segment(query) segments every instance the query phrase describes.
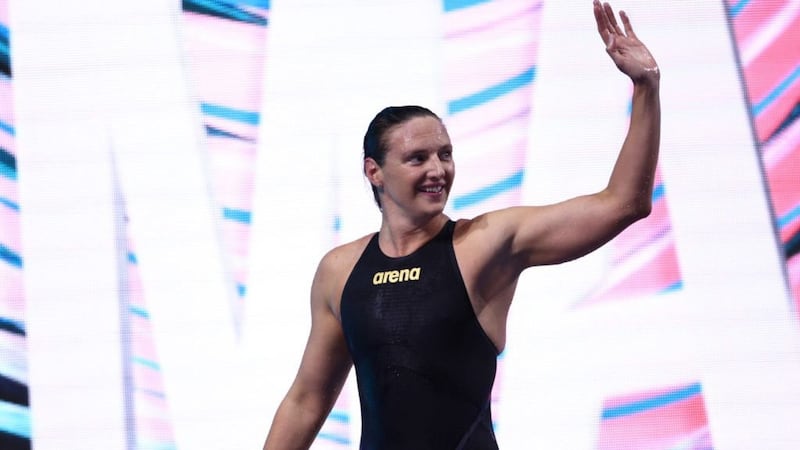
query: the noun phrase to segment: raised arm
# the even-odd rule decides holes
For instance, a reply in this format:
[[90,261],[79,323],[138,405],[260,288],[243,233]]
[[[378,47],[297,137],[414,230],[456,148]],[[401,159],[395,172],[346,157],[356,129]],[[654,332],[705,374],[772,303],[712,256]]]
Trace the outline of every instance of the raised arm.
[[637,37],[626,14],[621,12],[622,28],[618,25],[611,6],[594,1],[594,13],[599,34],[606,46],[606,51],[620,70],[631,78],[634,85],[630,126],[606,188],[599,192],[547,206],[511,208],[490,213],[475,220],[487,222],[487,227],[475,226],[476,230],[494,230],[500,232],[487,237],[497,239],[494,245],[512,262],[509,270],[518,272],[533,265],[554,264],[581,257],[607,242],[631,224],[649,214],[659,147],[660,131],[659,69],[652,55]]
[[328,254],[321,262],[314,279],[311,292],[311,305],[312,321],[311,330],[305,351],[296,378],[278,409],[263,448],[269,450],[308,449],[336,400],[346,379],[352,364],[339,321],[332,311],[329,300],[332,295],[337,263],[335,256]]

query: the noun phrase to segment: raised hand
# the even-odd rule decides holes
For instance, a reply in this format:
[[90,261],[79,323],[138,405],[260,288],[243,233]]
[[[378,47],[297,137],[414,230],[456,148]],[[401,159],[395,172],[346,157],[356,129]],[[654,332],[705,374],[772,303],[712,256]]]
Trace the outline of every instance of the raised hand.
[[601,4],[599,0],[594,0],[593,5],[598,31],[606,46],[606,50],[618,68],[635,82],[646,81],[657,81],[660,77],[658,65],[646,46],[639,40],[632,28],[629,18],[624,11],[620,11],[620,15],[624,29],[619,26],[615,17],[614,12],[608,2]]

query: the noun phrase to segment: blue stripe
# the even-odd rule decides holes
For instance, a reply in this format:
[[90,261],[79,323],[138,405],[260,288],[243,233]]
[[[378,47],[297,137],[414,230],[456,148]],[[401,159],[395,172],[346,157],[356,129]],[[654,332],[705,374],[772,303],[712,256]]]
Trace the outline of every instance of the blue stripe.
[[800,102],[797,102],[788,114],[774,130],[771,135],[766,138],[764,142],[772,140],[775,137],[783,133],[783,131],[790,127],[794,122],[800,119]]
[[244,284],[238,283],[237,283],[236,287],[238,296],[241,298],[245,297],[246,293],[246,287]]
[[159,364],[154,361],[142,357],[136,356],[132,358],[134,362],[152,369],[157,371],[161,369],[160,368]]
[[226,131],[220,128],[205,125],[205,129],[208,136],[215,137],[222,137],[234,139],[248,142],[252,142],[255,140],[237,135],[237,134]]
[[220,18],[244,22],[257,25],[266,26],[267,22],[266,18],[240,8],[235,4],[229,1],[217,0],[183,0],[182,3],[183,10],[193,12],[215,16]]
[[16,435],[21,437],[30,439],[31,435],[30,412],[27,407],[0,400],[0,431]]
[[208,103],[201,103],[201,110],[204,114],[253,125],[258,125],[260,121],[259,113],[251,111],[246,111]]
[[130,264],[138,264],[138,259],[135,253],[129,251],[127,255],[127,259]]
[[136,306],[131,305],[129,309],[132,314],[133,312],[133,314],[144,318],[149,319],[149,313],[146,309]]
[[12,180],[17,180],[17,172],[14,168],[7,165],[2,162],[0,162],[0,175]]
[[532,83],[535,77],[536,71],[535,65],[521,73],[507,80],[486,89],[459,99],[452,100],[448,104],[448,114],[452,115],[460,112],[480,105],[489,102],[510,92]]
[[342,222],[341,218],[338,214],[334,216],[333,223],[333,228],[335,232],[340,232],[342,228]]
[[480,189],[471,193],[466,194],[454,200],[454,207],[456,210],[461,209],[475,205],[501,193],[512,189],[521,186],[523,178],[524,170],[520,170],[509,177],[493,184]]
[[0,56],[3,56],[5,60],[6,59],[10,58],[10,53],[9,46],[4,42],[6,41],[0,41]]
[[348,437],[336,435],[332,433],[320,432],[317,436],[321,439],[334,442],[340,444],[349,445],[350,441]]
[[758,115],[785,92],[790,86],[793,83],[800,77],[800,63],[792,73],[777,86],[763,99],[757,104],[753,106],[753,114]]
[[736,4],[734,5],[729,8],[729,15],[732,17],[736,17],[750,2],[750,0],[741,0]]
[[778,224],[780,228],[784,227],[799,217],[800,217],[800,203],[791,210],[785,215],[778,220]]
[[665,190],[664,185],[665,184],[661,183],[654,187],[655,188],[652,195],[652,201],[655,202],[664,196]]
[[234,2],[236,5],[243,6],[241,5],[258,7],[264,9],[270,9],[270,0],[237,0]]
[[19,211],[19,205],[16,203],[4,197],[0,197],[0,204],[1,204],[15,211]]
[[668,286],[659,292],[661,294],[678,291],[682,289],[683,288],[683,284],[682,280],[679,280]]
[[0,260],[6,261],[9,264],[13,266],[18,268],[22,268],[22,258],[17,253],[6,247],[0,242]]
[[178,450],[175,444],[171,442],[163,442],[151,440],[143,439],[137,435],[136,442],[136,446],[137,450]]
[[0,23],[0,37],[6,39],[4,40],[9,40],[9,31],[7,27],[4,24]]
[[447,12],[470,7],[480,4],[488,2],[492,0],[444,0],[443,3],[444,11]]
[[223,217],[226,219],[236,221],[247,224],[251,223],[251,211],[242,210],[231,208],[227,208],[223,208]]
[[336,410],[332,410],[328,416],[328,419],[334,421],[346,424],[350,422],[349,416],[347,412]]
[[0,330],[2,330],[14,334],[24,336],[26,335],[25,323],[21,321],[10,318],[4,317],[0,317]]
[[665,406],[692,397],[701,393],[701,385],[697,383],[684,388],[656,396],[651,398],[638,401],[612,408],[605,409],[602,414],[602,420],[617,418],[630,415]]
[[0,130],[1,130],[8,134],[12,136],[15,136],[15,130],[13,126],[12,125],[2,121],[0,121]]

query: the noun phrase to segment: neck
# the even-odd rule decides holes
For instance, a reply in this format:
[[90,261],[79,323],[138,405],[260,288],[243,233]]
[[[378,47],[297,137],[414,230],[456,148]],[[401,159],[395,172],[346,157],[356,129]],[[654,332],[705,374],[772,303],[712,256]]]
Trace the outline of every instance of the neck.
[[424,219],[410,220],[408,218],[395,216],[391,217],[384,212],[379,237],[379,244],[382,250],[387,256],[396,257],[408,255],[426,243],[438,233],[449,219],[445,214],[441,213]]

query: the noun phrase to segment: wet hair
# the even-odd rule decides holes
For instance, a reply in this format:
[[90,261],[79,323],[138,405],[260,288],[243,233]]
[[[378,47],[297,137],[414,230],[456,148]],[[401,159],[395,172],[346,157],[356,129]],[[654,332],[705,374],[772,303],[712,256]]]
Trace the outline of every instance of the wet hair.
[[[364,159],[371,158],[380,166],[383,166],[387,150],[386,135],[395,127],[417,117],[433,117],[441,121],[437,115],[427,108],[421,106],[411,105],[406,106],[393,106],[387,107],[380,111],[372,120],[369,125],[363,141]],[[371,185],[374,199],[379,208],[383,207],[380,202],[377,186]]]

